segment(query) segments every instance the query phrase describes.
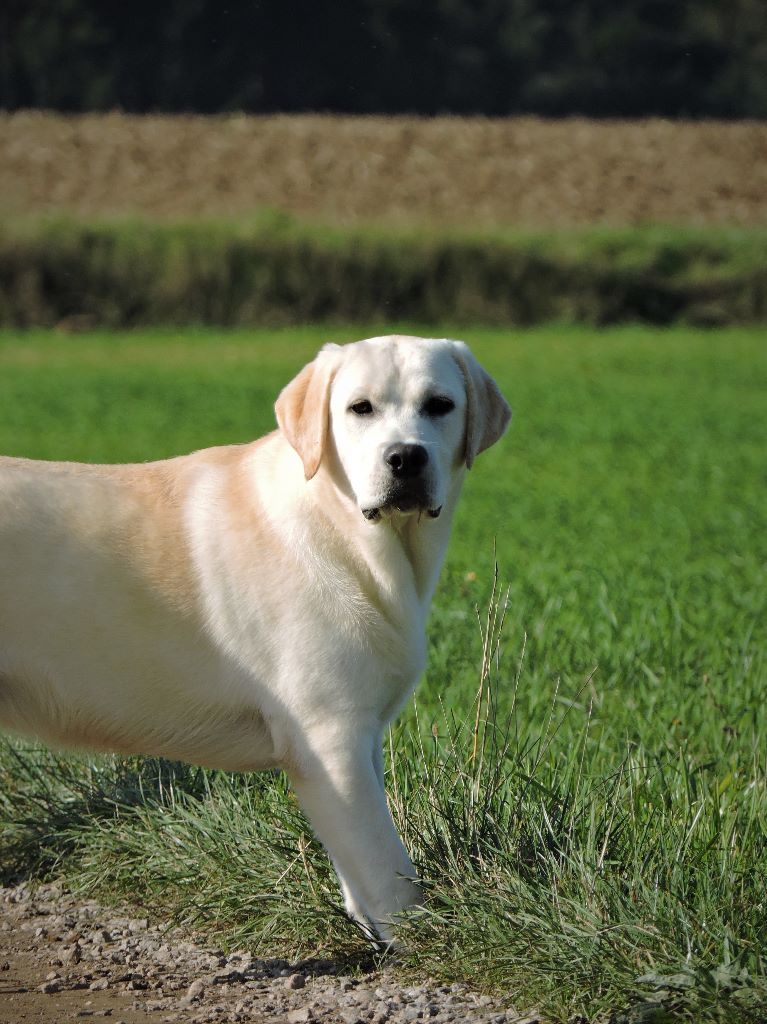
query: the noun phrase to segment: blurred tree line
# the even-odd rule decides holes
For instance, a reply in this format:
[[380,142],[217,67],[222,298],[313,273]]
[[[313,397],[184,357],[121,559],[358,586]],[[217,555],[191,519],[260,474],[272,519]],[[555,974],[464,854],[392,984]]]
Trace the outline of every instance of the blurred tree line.
[[516,114],[615,116],[767,117],[767,0],[430,0],[191,0],[2,0],[0,7],[0,108],[40,107],[68,111],[120,109],[135,112],[288,112]]

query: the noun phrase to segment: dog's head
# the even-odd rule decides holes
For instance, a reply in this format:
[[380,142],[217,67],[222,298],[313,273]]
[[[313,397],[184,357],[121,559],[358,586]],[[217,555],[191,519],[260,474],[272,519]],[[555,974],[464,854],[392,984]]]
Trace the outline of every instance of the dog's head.
[[491,377],[484,371],[463,342],[386,335],[344,346],[325,345],[317,357],[282,391],[275,406],[280,429],[301,458],[307,481],[315,475],[324,460],[342,470],[363,516],[373,523],[385,515],[423,512],[437,518],[448,495],[453,478],[463,465],[471,467],[475,456],[498,440],[505,430],[512,412]]

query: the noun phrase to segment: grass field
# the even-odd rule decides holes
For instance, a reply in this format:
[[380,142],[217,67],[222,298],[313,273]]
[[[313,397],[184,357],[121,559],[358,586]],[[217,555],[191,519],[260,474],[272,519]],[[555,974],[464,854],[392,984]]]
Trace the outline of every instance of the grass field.
[[[512,402],[515,418],[504,442],[481,457],[469,475],[431,621],[429,666],[416,698],[391,733],[388,785],[393,811],[432,893],[428,909],[405,926],[415,933],[402,969],[468,979],[558,1020],[651,1021],[763,1021],[767,1012],[767,716],[766,706],[767,580],[767,352],[762,331],[657,331],[635,328],[598,332],[554,327],[524,332],[476,330],[466,336]],[[364,956],[363,943],[343,918],[333,880],[281,777],[242,778],[153,761],[65,757],[12,741],[0,754],[0,850],[5,875],[64,871],[76,886],[121,900],[140,890],[155,909],[216,933],[222,943]],[[370,325],[336,331],[204,332],[66,336],[50,332],[0,333],[0,451],[33,457],[117,461],[156,458],[215,443],[246,440],[272,427],[274,395],[324,340],[349,340],[378,331]]]

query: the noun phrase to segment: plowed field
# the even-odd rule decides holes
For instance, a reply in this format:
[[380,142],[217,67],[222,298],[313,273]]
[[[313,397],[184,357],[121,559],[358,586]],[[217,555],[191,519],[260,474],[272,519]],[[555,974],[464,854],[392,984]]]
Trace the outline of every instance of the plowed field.
[[591,224],[767,225],[767,123],[596,122],[577,119],[567,121],[350,118],[323,116],[277,117],[139,117],[116,114],[69,117],[37,113],[0,115],[0,214],[64,212],[87,216],[138,214],[154,217],[239,217],[267,207],[341,225],[370,222],[476,227],[506,225],[551,229]]

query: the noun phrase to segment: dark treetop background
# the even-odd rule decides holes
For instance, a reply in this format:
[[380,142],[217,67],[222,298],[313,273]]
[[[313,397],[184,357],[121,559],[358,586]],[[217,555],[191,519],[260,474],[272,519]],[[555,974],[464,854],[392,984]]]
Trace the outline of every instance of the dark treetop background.
[[758,118],[767,117],[767,5],[764,0],[536,0],[336,0],[164,0],[6,0],[0,7],[0,109],[38,107],[71,112],[119,109],[131,112],[299,112],[455,114],[627,117],[658,115],[673,117]]

